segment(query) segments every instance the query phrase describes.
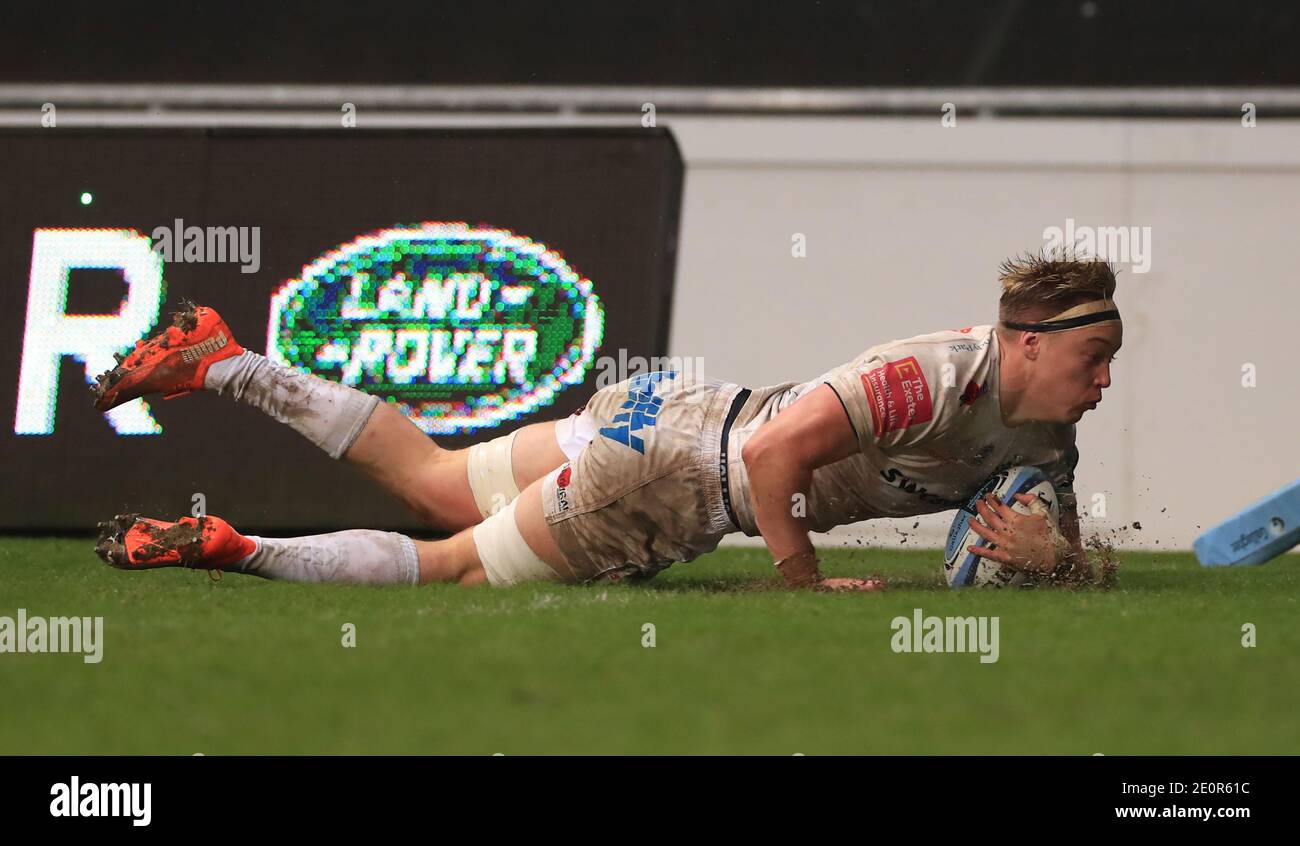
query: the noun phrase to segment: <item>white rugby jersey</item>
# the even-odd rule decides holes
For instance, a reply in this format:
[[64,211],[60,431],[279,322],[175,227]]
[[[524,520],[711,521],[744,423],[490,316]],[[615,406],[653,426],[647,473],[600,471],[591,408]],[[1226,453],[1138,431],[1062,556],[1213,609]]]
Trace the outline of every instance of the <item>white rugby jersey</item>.
[[743,446],[758,428],[807,392],[827,383],[841,399],[861,448],[856,455],[814,470],[806,513],[814,532],[874,517],[904,517],[959,508],[999,469],[1017,464],[1042,467],[1057,489],[1063,509],[1074,508],[1073,475],[1078,459],[1073,424],[1030,423],[1010,429],[1002,423],[999,395],[999,341],[992,325],[928,334],[875,346],[849,362],[809,382],[784,384],[755,390],[731,428],[728,447],[728,472],[732,506],[744,533],[757,536],[748,475],[741,458]]

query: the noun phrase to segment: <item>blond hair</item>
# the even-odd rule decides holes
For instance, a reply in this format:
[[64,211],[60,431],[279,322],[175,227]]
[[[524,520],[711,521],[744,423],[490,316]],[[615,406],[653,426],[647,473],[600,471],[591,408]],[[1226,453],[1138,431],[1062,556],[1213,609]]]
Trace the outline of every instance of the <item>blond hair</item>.
[[1116,286],[1116,271],[1109,262],[1075,255],[1066,249],[1050,252],[1028,253],[1006,259],[1000,266],[998,274],[1002,289],[999,307],[999,320],[1017,322],[1040,320],[1086,302],[1113,299]]

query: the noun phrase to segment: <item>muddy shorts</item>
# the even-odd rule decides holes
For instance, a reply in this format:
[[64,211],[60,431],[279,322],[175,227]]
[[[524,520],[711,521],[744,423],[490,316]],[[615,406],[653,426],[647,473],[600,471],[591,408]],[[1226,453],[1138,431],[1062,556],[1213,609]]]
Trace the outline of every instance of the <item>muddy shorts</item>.
[[687,561],[715,549],[723,536],[737,530],[724,499],[721,473],[723,432],[750,392],[732,384],[668,372],[648,373],[599,390],[581,412],[557,424],[557,438],[571,459],[544,478],[542,493],[545,515],[553,537],[567,559],[574,582],[613,581],[649,578],[672,563]]

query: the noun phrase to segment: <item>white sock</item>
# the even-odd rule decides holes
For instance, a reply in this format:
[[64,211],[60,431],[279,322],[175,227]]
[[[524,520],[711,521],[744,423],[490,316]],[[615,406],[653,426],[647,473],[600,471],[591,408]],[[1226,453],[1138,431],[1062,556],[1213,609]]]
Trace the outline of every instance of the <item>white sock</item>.
[[258,408],[273,418],[288,425],[336,459],[341,458],[360,433],[380,400],[350,387],[273,363],[263,356],[246,350],[240,355],[214,363],[205,376],[204,387],[220,394],[229,394]]
[[238,563],[224,569],[270,579],[294,582],[366,585],[417,585],[419,581],[418,554],[413,540],[403,535],[375,530],[348,530],[334,533],[294,538],[264,538],[249,536],[257,545],[256,551]]

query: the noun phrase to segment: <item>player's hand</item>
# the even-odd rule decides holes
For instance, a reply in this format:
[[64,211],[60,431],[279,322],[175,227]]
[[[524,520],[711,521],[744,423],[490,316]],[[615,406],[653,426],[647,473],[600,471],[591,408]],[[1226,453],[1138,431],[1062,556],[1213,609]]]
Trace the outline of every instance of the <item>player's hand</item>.
[[823,578],[815,584],[814,588],[821,591],[840,592],[865,591],[883,591],[886,586],[884,579],[828,578]]
[[[997,548],[968,546],[967,550],[973,554],[990,559],[1012,569],[1049,573],[1055,570],[1062,559],[1056,536],[1046,518],[1039,514],[1021,514],[989,494],[975,506],[984,523],[974,520],[969,523],[971,530]],[[1022,504],[1029,505],[1037,501],[1035,497],[1025,494],[1017,494],[1015,499]]]

